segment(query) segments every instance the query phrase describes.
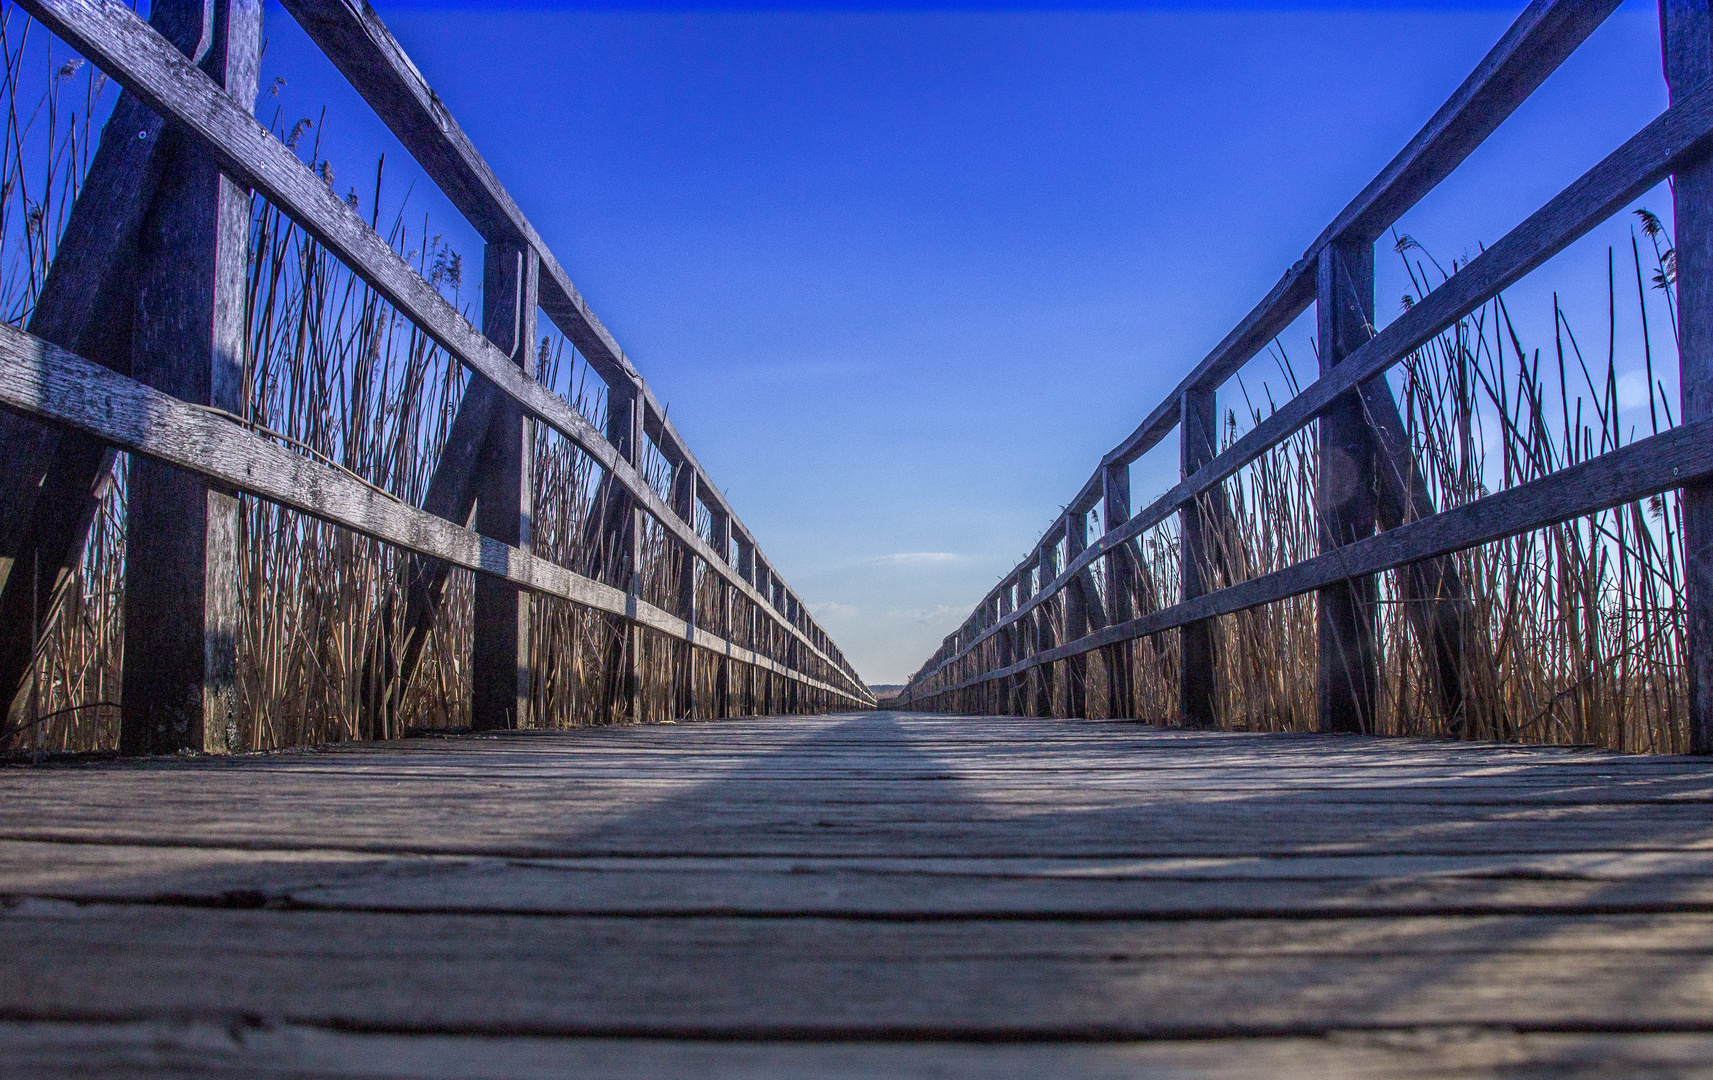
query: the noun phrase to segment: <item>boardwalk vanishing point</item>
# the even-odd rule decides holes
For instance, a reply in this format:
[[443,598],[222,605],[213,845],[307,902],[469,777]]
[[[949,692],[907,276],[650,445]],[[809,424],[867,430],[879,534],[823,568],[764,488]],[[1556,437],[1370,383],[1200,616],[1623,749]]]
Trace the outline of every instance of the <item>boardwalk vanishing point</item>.
[[[483,239],[480,327],[287,140],[254,117],[263,32],[260,0],[117,0],[18,0],[16,7],[122,87],[27,319],[0,325],[0,676],[8,696],[0,786],[0,1077],[1125,1077],[1713,1077],[1713,312],[1713,3],[1663,0],[1666,110],[1390,320],[1375,303],[1374,246],[1447,177],[1619,6],[1619,0],[1533,0],[1459,88],[1236,326],[1098,464],[1040,537],[923,665],[887,712],[697,459],[666,408],[368,2],[281,0],[281,6]],[[1661,430],[1465,499],[1430,485],[1387,374],[1668,179],[1682,405]],[[1473,677],[1484,628],[1458,553],[1628,507],[1644,536],[1653,497],[1677,514],[1656,667],[1622,674],[1666,704],[1646,748],[1690,749],[1687,757],[1370,736],[1382,701],[1382,599],[1402,611],[1441,730],[1523,738],[1605,672],[1591,600],[1587,675],[1522,712]],[[261,424],[249,373],[247,214],[263,203],[427,342],[460,394],[415,490]],[[325,685],[296,736],[263,732],[240,673],[259,664],[245,509],[265,505],[315,560],[326,536],[374,546],[359,574],[385,591],[295,623]],[[1223,733],[1230,702],[1261,696],[1219,659],[1218,620],[1313,599],[1312,734]],[[1232,518],[1226,489],[1294,439],[1315,462],[1310,544],[1289,565],[1246,566],[1213,543]],[[1314,306],[1319,376],[1235,439],[1221,439],[1218,393]],[[40,680],[59,610],[121,597],[133,615],[75,678]],[[77,585],[119,453],[126,467],[122,590]],[[587,414],[536,367],[550,325],[601,384]],[[1132,504],[1131,466],[1176,434],[1179,481],[1149,503]],[[123,754],[30,762],[51,720],[99,711],[77,749]],[[1175,524],[1176,580],[1155,578],[1140,545]],[[436,633],[439,712],[410,711]]]
[[1713,1075],[1713,776],[1702,760],[1411,740],[1194,732],[1128,723],[876,713],[413,740],[235,759],[153,760],[0,774],[0,1056],[6,1076],[121,1075],[158,1070],[202,1076],[738,1077],[1513,1076]]

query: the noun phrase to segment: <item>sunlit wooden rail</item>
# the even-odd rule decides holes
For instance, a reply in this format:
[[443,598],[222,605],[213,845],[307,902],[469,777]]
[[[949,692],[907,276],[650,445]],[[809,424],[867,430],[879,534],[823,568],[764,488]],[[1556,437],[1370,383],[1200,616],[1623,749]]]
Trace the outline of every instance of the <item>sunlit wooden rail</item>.
[[[529,726],[528,595],[556,597],[611,616],[624,627],[608,664],[610,719],[640,716],[645,635],[675,643],[673,715],[805,712],[864,706],[873,700],[855,671],[772,566],[540,237],[368,5],[354,0],[288,0],[284,5],[484,238],[483,327],[474,327],[252,113],[262,37],[260,0],[155,0],[148,23],[118,0],[21,0],[20,6],[124,86],[27,331],[0,329],[0,435],[0,686],[9,698],[23,684],[36,648],[37,619],[77,564],[93,511],[95,486],[117,449],[138,459],[130,492],[126,593],[140,640],[124,654],[124,751],[226,750],[237,628],[237,493],[258,496],[415,553],[404,640],[377,649],[368,684],[398,686],[417,660],[452,566],[476,572],[472,724],[481,729]],[[474,375],[422,506],[414,506],[237,422],[245,341],[244,279],[251,190],[277,207]],[[533,426],[545,424],[589,456],[601,473],[598,567],[585,575],[531,553]],[[604,432],[533,376],[538,309],[568,338],[606,385]],[[673,603],[648,602],[639,593],[640,542],[648,519],[665,529],[682,584]],[[637,470],[647,442],[672,466],[672,498],[663,498]],[[393,702],[376,693],[366,703],[368,732],[388,735]],[[170,221],[164,235],[138,248],[147,220]],[[715,583],[712,602],[697,593],[698,569]]]
[[0,770],[0,1057],[7,1077],[90,1075],[522,1077],[1131,1077],[1705,1076],[1713,1051],[1713,775],[1703,759],[1418,740],[1199,732],[1112,721],[856,713],[409,740],[270,755]]
[[[1090,656],[1106,666],[1106,716],[1135,716],[1127,643],[1176,629],[1179,637],[1180,716],[1189,726],[1212,726],[1217,695],[1212,618],[1311,592],[1317,593],[1319,722],[1323,731],[1371,731],[1379,689],[1376,572],[1398,568],[1415,632],[1446,686],[1457,684],[1465,595],[1446,554],[1675,489],[1683,489],[1687,564],[1700,566],[1713,539],[1713,498],[1704,482],[1713,468],[1713,171],[1707,144],[1713,125],[1713,45],[1706,2],[1661,3],[1668,110],[1384,328],[1375,332],[1374,249],[1376,240],[1474,150],[1619,6],[1616,0],[1536,0],[1414,139],[1334,220],[1264,299],[1101,463],[1023,561],[1001,581],[911,679],[899,699],[910,708],[976,713],[1086,716]],[[1384,374],[1440,333],[1669,176],[1674,183],[1682,391],[1681,426],[1559,473],[1437,513]],[[1212,589],[1212,556],[1204,539],[1225,507],[1221,484],[1313,421],[1318,421],[1318,557],[1229,587]],[[1320,377],[1218,453],[1216,390],[1312,305],[1316,306]],[[1713,752],[1713,585],[1693,570],[1686,581],[1690,744],[1697,753]],[[1179,602],[1162,610],[1139,611],[1139,537],[1176,515],[1181,539]],[[1181,482],[1133,515],[1129,466],[1176,429],[1180,437]],[[1097,506],[1104,534],[1090,540],[1089,521]]]

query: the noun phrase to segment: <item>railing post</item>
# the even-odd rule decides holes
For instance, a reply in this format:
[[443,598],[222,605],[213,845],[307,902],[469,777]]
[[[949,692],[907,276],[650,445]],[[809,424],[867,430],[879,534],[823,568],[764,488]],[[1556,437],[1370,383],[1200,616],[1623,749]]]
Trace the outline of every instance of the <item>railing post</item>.
[[[1215,621],[1209,619],[1180,628],[1180,708],[1183,725],[1194,728],[1212,728],[1216,721],[1216,664]],[[1208,592],[1213,584],[1212,538],[1213,517],[1209,507],[1216,501],[1212,493],[1205,493],[1180,512],[1180,546],[1181,600],[1191,600]],[[1197,388],[1185,392],[1180,401],[1180,448],[1182,476],[1190,477],[1216,456],[1216,398],[1214,389]]]
[[[677,582],[676,614],[687,622],[693,631],[697,622],[696,599],[696,557],[687,546],[674,544]],[[672,697],[674,717],[693,717],[695,713],[695,675],[696,649],[686,642],[674,644],[672,651],[680,656]],[[680,519],[694,528],[698,498],[698,479],[695,470],[686,459],[677,466],[673,480],[673,509]]]
[[[717,718],[731,717],[731,660],[722,654],[715,662],[713,710]],[[731,557],[732,533],[730,516],[724,510],[711,510],[713,530],[713,545],[720,558],[729,564]],[[713,586],[719,599],[720,622],[719,635],[729,641],[733,638],[732,625],[733,591],[727,582],[722,579],[715,581]]]
[[[996,634],[998,667],[1009,667],[1018,658],[1014,646],[1014,629],[1009,627]],[[1008,581],[1002,585],[998,599],[998,615],[1001,620],[1014,610],[1015,582]],[[1015,677],[1007,677],[996,686],[997,710],[1001,713],[1012,712],[1013,696],[1009,688]]]
[[[1071,657],[1065,663],[1065,708],[1067,717],[1083,717],[1087,715],[1086,687],[1087,683],[1088,658],[1086,653]],[[1063,592],[1063,603],[1066,644],[1075,641],[1089,632],[1089,605],[1079,578],[1070,583]],[[1065,556],[1067,566],[1088,547],[1088,514],[1073,507],[1067,514]]]
[[[597,573],[613,585],[636,595],[640,587],[641,512],[628,492],[610,476],[603,481],[598,520],[601,530],[591,547],[599,554]],[[623,715],[634,722],[641,720],[641,670],[642,628],[637,624],[616,618],[604,668],[609,716]],[[622,459],[634,466],[639,458],[642,435],[642,397],[639,387],[630,381],[614,380],[608,384],[605,435]]]
[[[532,600],[526,590],[484,574],[475,576],[472,655],[472,728],[482,730],[524,727],[530,724],[532,669],[528,653]],[[527,551],[533,543],[534,426],[517,402],[505,396],[494,405],[477,475],[475,527],[483,535]],[[534,378],[539,275],[539,261],[532,247],[516,243],[488,244],[484,261],[483,307],[485,336],[513,359],[526,374]]]
[[[1024,614],[1013,625],[1015,661],[1023,661],[1034,653],[1033,636],[1034,618],[1032,614]],[[1012,715],[1021,716],[1029,715],[1030,686],[1034,677],[1033,669],[1026,669],[1012,677]],[[1026,565],[1017,572],[1017,606],[1020,611],[1033,596],[1034,569],[1033,565]]]
[[[1675,174],[1673,186],[1682,422],[1692,423],[1713,418],[1713,157],[1704,154]],[[1713,754],[1713,484],[1704,483],[1684,488],[1682,493],[1690,750],[1696,754]],[[1671,101],[1677,102],[1713,78],[1713,22],[1707,0],[1661,0],[1664,67]]]
[[[1108,715],[1113,718],[1132,717],[1135,713],[1133,660],[1131,643],[1121,642],[1102,649],[1105,661],[1108,691]],[[1108,604],[1112,624],[1124,623],[1134,618],[1133,585],[1134,568],[1130,567],[1131,549],[1128,542],[1108,552],[1104,559]],[[1128,464],[1106,465],[1102,471],[1102,518],[1105,531],[1110,532],[1126,522],[1131,515],[1130,472]]]
[[[133,460],[128,493],[125,639],[120,746],[123,753],[228,752],[235,734],[236,654],[239,612],[239,503],[234,494],[214,490],[192,475],[139,457]],[[245,402],[246,302],[250,193],[222,174],[212,156],[180,140],[140,236],[131,360],[133,377],[184,400],[242,414]],[[202,24],[212,43],[202,68],[246,108],[256,99],[263,14],[258,0],[219,0],[211,5],[185,0],[156,0],[187,25]]]
[[[1036,716],[1052,717],[1055,711],[1056,691],[1056,664],[1048,662],[1036,666],[1037,679],[1035,684]],[[1035,609],[1038,651],[1053,649],[1057,643],[1052,618],[1053,609],[1058,602],[1058,596],[1047,596]],[[1038,566],[1039,586],[1043,592],[1052,580],[1058,576],[1057,550],[1055,544],[1047,543],[1040,549]]]
[[[1378,669],[1375,636],[1379,600],[1374,576],[1366,575],[1320,590],[1317,603],[1319,727],[1325,732],[1359,732],[1373,730],[1378,699]],[[1320,548],[1324,553],[1373,535],[1377,526],[1375,438],[1359,393],[1352,390],[1320,417],[1317,502]],[[1372,243],[1334,243],[1323,249],[1318,260],[1317,311],[1320,373],[1323,378],[1373,335],[1374,255]]]
[[[740,576],[753,587],[757,577],[755,550],[753,541],[747,535],[739,534],[736,541],[738,562],[737,567]],[[733,603],[740,604],[747,632],[744,644],[753,651],[761,652],[761,644],[757,633],[758,625],[758,615],[754,603],[734,592]],[[745,714],[754,714],[760,711],[759,685],[760,669],[753,665],[746,665],[744,709]]]

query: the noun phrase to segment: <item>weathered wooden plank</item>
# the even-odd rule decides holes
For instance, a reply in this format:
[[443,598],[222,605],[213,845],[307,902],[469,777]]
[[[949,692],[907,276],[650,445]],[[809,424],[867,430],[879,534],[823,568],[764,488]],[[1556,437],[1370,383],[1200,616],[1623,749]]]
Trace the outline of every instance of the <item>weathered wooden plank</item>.
[[1074,1043],[1000,1043],[813,1041],[781,1043],[360,1033],[292,1023],[240,1028],[214,1021],[179,1020],[105,1023],[0,1023],[0,1047],[21,1078],[58,1077],[84,1070],[110,1075],[155,1075],[164,1069],[214,1078],[291,1076],[368,1077],[400,1072],[427,1080],[556,1080],[564,1076],[598,1076],[622,1080],[866,1080],[877,1075],[908,1080],[943,1080],[947,1077],[1028,1080],[1049,1076],[1078,1080],[1131,1080],[1136,1077],[1218,1076],[1223,1078],[1360,1077],[1364,1080],[1437,1080],[1447,1076],[1504,1076],[1521,1080],[1554,1080],[1566,1076],[1708,1077],[1713,1037],[1702,1034],[1522,1033],[1498,1028],[1417,1026],[1293,1037]]
[[1184,921],[943,921],[562,918],[335,913],[116,906],[90,912],[68,904],[26,900],[0,916],[0,944],[9,960],[0,984],[0,1009],[9,1019],[126,1021],[142,1017],[233,1015],[305,1020],[357,1030],[515,1034],[737,1037],[1148,1038],[1318,1034],[1339,1028],[1488,1023],[1526,1030],[1707,1030],[1713,987],[1704,963],[1713,923],[1704,915]]
[[[1502,291],[1687,162],[1700,159],[1713,126],[1713,87],[1703,87],[1677,103],[1515,228],[1350,355],[1332,371],[1273,412],[1194,475],[1186,478],[1120,527],[1101,537],[1056,580],[1041,590],[1034,603],[1062,588],[1072,573],[1160,523],[1203,492],[1226,479],[1324,412],[1340,396],[1380,375],[1494,294]],[[1012,618],[1023,618],[1030,610],[1023,606]]]
[[1352,576],[1390,569],[1591,513],[1673,488],[1713,473],[1713,422],[1703,421],[1656,435],[1557,473],[1352,544],[1333,552],[1089,635],[1083,639],[1030,657],[1009,669],[993,670],[959,685],[1009,676],[1031,665],[1149,635],[1215,615],[1227,614],[1294,596]]
[[1336,917],[1521,914],[1713,914],[1713,852],[1581,852],[1552,855],[1396,856],[1164,859],[791,858],[622,856],[540,859],[521,864],[499,858],[0,841],[0,893],[14,903],[25,897],[80,903],[170,903],[216,907],[243,896],[251,906],[302,910],[610,916],[902,917],[1159,919],[1163,918]]
[[[0,327],[0,404],[98,437],[116,446],[416,552],[622,617],[631,623],[762,666],[795,680],[805,678],[773,661],[689,626],[682,620],[621,591],[406,505],[356,478],[301,457],[203,409],[140,384],[12,328]],[[849,692],[816,683],[851,701]]]

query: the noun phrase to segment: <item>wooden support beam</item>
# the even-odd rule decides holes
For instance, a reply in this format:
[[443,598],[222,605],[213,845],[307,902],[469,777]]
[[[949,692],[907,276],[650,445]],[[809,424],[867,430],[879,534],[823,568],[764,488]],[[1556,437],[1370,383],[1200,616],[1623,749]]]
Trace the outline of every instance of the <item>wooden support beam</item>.
[[[1354,576],[1320,591],[1317,604],[1319,725],[1322,731],[1356,733],[1374,730],[1379,683],[1376,635],[1378,620],[1378,588],[1373,576]],[[1352,389],[1320,416],[1316,502],[1320,551],[1325,554],[1374,534],[1376,527],[1376,445],[1360,394]],[[1319,263],[1317,305],[1320,374],[1325,377],[1373,336],[1374,274],[1373,244],[1332,244],[1322,251]]]
[[[207,486],[197,477],[145,459],[133,462],[128,485],[125,575],[125,644],[122,674],[121,753],[229,752],[236,739],[236,654],[239,629],[239,503],[234,493]],[[180,399],[237,414],[244,411],[250,193],[222,174],[217,162],[196,145],[174,138],[174,166],[164,176],[140,235],[131,362],[135,378]],[[239,102],[254,103],[260,69],[261,0],[155,0],[176,18],[204,23],[201,36],[212,39],[203,68]]]
[[[478,730],[519,728],[531,725],[532,668],[528,651],[533,603],[528,593],[511,583],[484,576],[475,581],[472,653],[472,727]],[[535,427],[517,402],[504,397],[493,404],[476,480],[476,530],[520,551],[532,550]],[[518,243],[489,243],[484,254],[484,336],[512,358],[524,374],[534,379],[539,266],[534,250]]]
[[[1713,417],[1713,155],[1702,155],[1679,167],[1674,175],[1673,198],[1677,277],[1681,402],[1681,419],[1688,424]],[[1692,753],[1713,755],[1713,484],[1685,485],[1682,495],[1690,739]],[[1708,0],[1661,0],[1663,63],[1672,104],[1713,84],[1713,18]]]
[[[1405,567],[1398,578],[1406,613],[1422,649],[1431,690],[1441,712],[1454,730],[1462,723],[1458,718],[1463,702],[1464,646],[1473,612],[1454,558],[1444,556]],[[1386,378],[1366,382],[1361,389],[1365,415],[1373,428],[1377,458],[1377,518],[1379,527],[1388,530],[1436,514],[1436,508]]]
[[[1194,728],[1211,728],[1216,722],[1217,662],[1214,624],[1207,620],[1180,628],[1180,711],[1183,725]],[[1180,513],[1180,544],[1181,600],[1191,600],[1213,590],[1216,517],[1206,496],[1185,506]],[[1181,399],[1179,428],[1182,475],[1191,476],[1215,457],[1217,430],[1216,401],[1214,391],[1197,389],[1185,392]]]

